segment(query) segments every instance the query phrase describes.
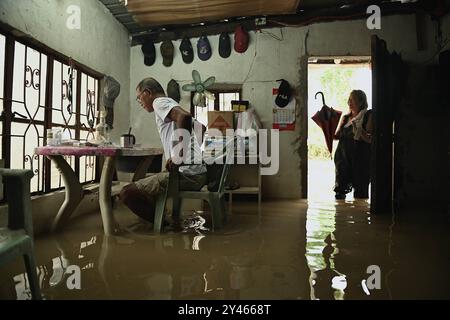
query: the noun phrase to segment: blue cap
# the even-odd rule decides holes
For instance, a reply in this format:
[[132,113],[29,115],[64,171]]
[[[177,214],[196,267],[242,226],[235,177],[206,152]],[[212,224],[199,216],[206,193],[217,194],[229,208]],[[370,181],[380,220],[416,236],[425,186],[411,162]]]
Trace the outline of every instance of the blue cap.
[[197,44],[198,56],[200,60],[204,61],[208,60],[211,56],[212,52],[211,51],[211,47],[207,37],[205,36],[201,36],[198,41]]

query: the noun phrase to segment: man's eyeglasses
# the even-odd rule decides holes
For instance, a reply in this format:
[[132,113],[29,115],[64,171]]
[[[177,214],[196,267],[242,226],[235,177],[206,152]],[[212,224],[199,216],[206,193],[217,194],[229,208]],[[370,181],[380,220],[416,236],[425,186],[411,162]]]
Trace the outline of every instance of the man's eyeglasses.
[[141,102],[141,97],[144,92],[146,92],[147,89],[145,89],[136,97],[136,101],[139,102]]

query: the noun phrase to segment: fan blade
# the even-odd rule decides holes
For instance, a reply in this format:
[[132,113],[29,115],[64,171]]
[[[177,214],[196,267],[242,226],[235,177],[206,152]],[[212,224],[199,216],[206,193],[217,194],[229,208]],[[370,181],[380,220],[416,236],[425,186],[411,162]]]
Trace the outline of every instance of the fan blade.
[[215,99],[215,95],[209,91],[205,90],[204,92],[205,96],[209,99],[207,100],[214,101]]
[[213,76],[209,77],[203,84],[204,87],[206,88],[212,85],[212,83],[213,85],[215,81],[215,77]]
[[199,93],[200,97],[199,101],[198,106],[203,108],[206,107],[206,99],[205,94],[200,94]]
[[182,90],[187,91],[196,91],[196,85],[194,84],[186,84],[182,86]]
[[194,82],[196,85],[201,84],[201,78],[199,72],[197,70],[193,70],[192,73],[192,75]]
[[194,95],[193,100],[193,104],[194,106],[198,106],[199,105],[200,97],[200,93],[196,92]]

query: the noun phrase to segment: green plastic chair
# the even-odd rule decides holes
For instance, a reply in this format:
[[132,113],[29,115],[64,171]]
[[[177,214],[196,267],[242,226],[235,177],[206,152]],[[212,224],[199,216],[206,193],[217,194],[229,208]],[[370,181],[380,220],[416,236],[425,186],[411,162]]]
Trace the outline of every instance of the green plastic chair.
[[37,274],[34,253],[33,231],[30,190],[30,181],[33,176],[32,170],[22,170],[0,169],[0,174],[3,178],[3,182],[7,191],[8,207],[8,226],[5,228],[0,228],[0,266],[10,262],[18,256],[23,255],[33,300],[42,299]]
[[170,172],[168,186],[163,194],[158,197],[155,208],[154,233],[160,233],[167,199],[171,197],[173,201],[172,216],[179,219],[181,214],[182,200],[183,198],[204,200],[208,202],[211,210],[212,222],[212,231],[222,228],[227,221],[227,206],[225,200],[225,185],[231,165],[225,158],[223,164],[216,164],[206,165],[208,178],[207,183],[207,188],[203,187],[201,191],[185,191],[179,190],[179,171]]

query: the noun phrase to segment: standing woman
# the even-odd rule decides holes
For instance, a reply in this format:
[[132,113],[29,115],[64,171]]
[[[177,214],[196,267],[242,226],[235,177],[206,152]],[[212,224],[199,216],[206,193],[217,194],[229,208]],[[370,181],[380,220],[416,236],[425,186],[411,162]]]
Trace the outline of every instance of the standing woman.
[[334,159],[336,176],[334,191],[336,199],[345,199],[347,193],[354,189],[354,197],[361,199],[368,199],[368,188],[370,181],[370,158],[373,127],[372,120],[372,111],[367,109],[368,107],[366,94],[361,90],[353,90],[350,94],[348,101],[349,111],[341,120],[334,138],[339,140]]

